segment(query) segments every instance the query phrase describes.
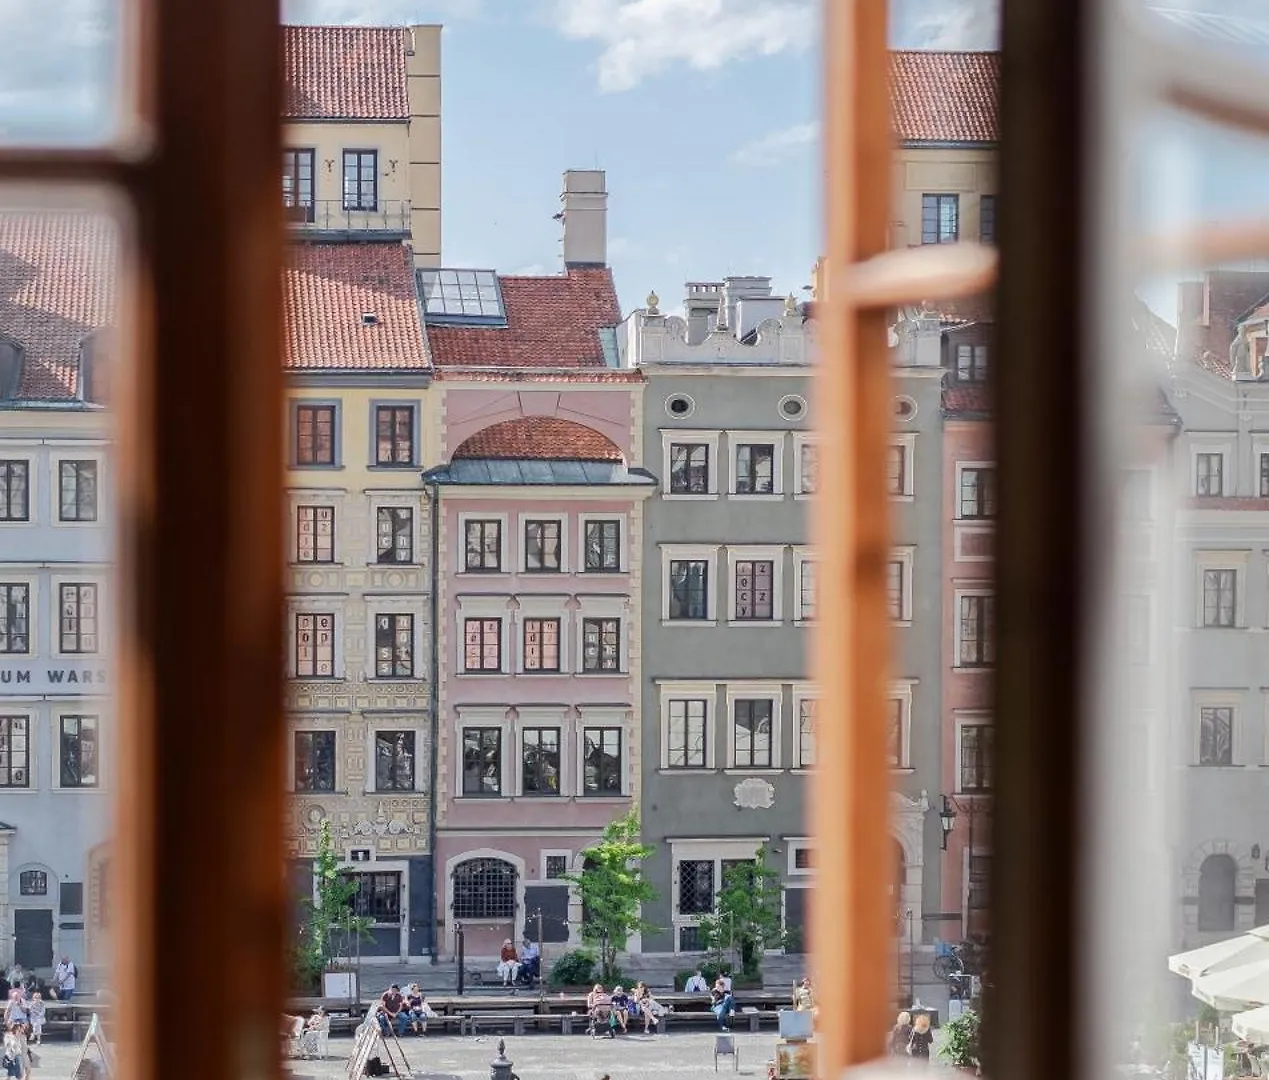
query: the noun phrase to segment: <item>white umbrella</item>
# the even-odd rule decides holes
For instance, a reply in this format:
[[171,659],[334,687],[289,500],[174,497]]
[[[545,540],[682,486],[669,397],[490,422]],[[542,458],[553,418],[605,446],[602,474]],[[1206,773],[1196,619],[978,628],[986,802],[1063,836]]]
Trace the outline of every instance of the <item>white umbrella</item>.
[[1232,1029],[1236,1035],[1258,1045],[1269,1044],[1269,1007],[1262,1007],[1237,1014],[1232,1019]]
[[1238,1012],[1269,1004],[1269,962],[1262,962],[1199,975],[1192,980],[1193,996],[1222,1011]]
[[1191,979],[1202,974],[1269,959],[1269,926],[1261,926],[1241,935],[1169,957],[1168,966],[1170,971]]

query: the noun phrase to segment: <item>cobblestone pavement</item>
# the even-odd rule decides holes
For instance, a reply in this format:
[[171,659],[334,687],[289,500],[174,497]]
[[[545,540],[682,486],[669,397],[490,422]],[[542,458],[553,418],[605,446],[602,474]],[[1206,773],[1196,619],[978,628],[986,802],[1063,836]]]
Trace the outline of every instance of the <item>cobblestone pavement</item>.
[[[598,1080],[606,1072],[614,1080],[650,1080],[671,1075],[702,1076],[714,1073],[713,1032],[673,1032],[656,1036],[631,1035],[616,1039],[592,1039],[586,1036],[532,1035],[506,1038],[506,1053],[521,1080]],[[497,1055],[498,1035],[469,1037],[443,1035],[401,1040],[408,1062],[417,1075],[432,1080],[489,1080],[491,1060]],[[329,1060],[289,1062],[288,1067],[295,1080],[308,1076],[317,1080],[344,1080],[352,1044],[351,1038],[331,1038]],[[766,1078],[766,1063],[774,1057],[775,1032],[735,1034],[741,1076]],[[33,1080],[68,1080],[79,1046],[60,1042],[37,1048],[41,1056],[40,1067],[32,1073]],[[733,1072],[731,1058],[720,1059],[719,1076]]]

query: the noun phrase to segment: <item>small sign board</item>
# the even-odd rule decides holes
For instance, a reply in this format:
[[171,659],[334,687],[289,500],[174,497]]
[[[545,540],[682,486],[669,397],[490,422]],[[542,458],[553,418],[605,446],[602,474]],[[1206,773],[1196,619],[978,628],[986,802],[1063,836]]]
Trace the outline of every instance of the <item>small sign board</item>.
[[366,1075],[367,1064],[377,1051],[381,1062],[388,1067],[388,1074],[403,1080],[409,1080],[412,1072],[395,1032],[385,1036],[378,1022],[378,1017],[381,1007],[377,1005],[369,1010],[364,1021],[356,1031],[353,1051],[348,1062],[347,1080],[359,1080]]
[[[115,1073],[114,1051],[102,1033],[98,1016],[94,1013],[78,1054],[75,1064],[70,1073],[72,1080],[80,1080],[85,1077],[91,1080],[113,1080]],[[96,1050],[96,1061],[89,1057],[90,1049]]]
[[1187,1044],[1188,1068],[1188,1080],[1224,1080],[1224,1056],[1222,1048],[1209,1046],[1192,1041]]

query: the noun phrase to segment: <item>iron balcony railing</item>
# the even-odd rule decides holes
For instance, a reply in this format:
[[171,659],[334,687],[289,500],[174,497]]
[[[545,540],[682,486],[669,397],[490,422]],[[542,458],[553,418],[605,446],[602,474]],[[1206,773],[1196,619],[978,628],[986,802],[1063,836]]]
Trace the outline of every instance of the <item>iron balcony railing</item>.
[[318,200],[301,203],[287,198],[284,202],[284,213],[291,228],[299,231],[349,233],[409,233],[411,204],[404,200],[379,200],[374,207],[359,207],[347,205],[341,200]]

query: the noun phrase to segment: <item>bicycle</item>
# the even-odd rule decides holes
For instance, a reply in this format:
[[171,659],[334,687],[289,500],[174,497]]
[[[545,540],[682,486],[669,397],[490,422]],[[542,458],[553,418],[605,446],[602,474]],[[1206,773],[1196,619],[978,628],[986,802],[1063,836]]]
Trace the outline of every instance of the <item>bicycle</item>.
[[968,941],[955,945],[940,941],[935,943],[935,956],[933,968],[934,975],[947,983],[981,974],[980,957],[980,947],[977,943]]

